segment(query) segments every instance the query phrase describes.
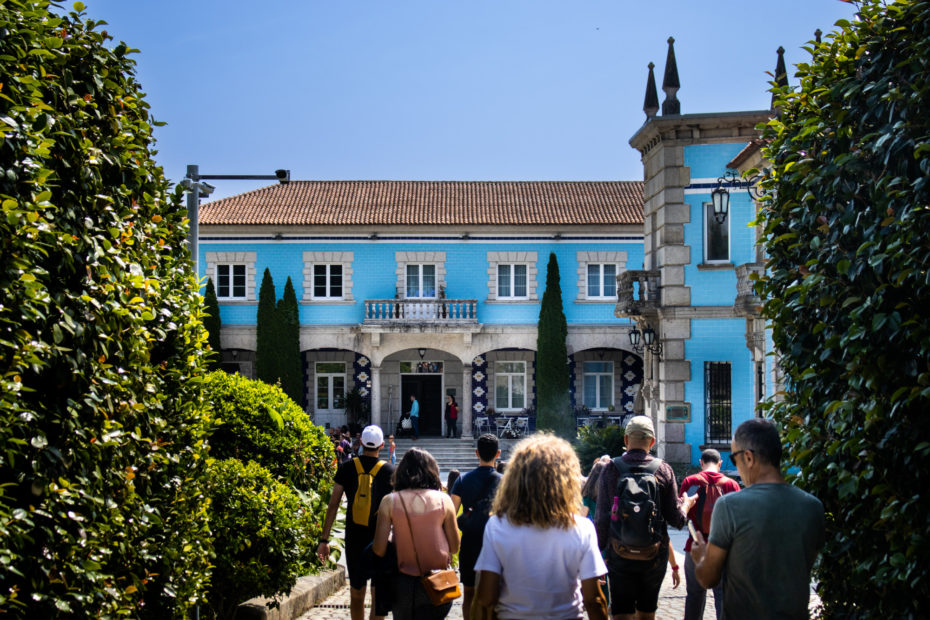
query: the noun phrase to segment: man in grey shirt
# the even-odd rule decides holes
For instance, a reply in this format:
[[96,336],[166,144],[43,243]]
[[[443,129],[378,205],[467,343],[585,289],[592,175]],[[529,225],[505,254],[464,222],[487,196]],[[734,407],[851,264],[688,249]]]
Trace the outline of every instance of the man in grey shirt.
[[691,550],[697,579],[704,588],[712,588],[722,581],[724,593],[724,618],[809,618],[810,569],[824,541],[824,507],[817,498],[785,482],[780,472],[781,444],[777,429],[773,423],[757,417],[743,423],[735,431],[730,457],[747,488],[743,491],[722,496],[715,504],[708,543],[699,532]]

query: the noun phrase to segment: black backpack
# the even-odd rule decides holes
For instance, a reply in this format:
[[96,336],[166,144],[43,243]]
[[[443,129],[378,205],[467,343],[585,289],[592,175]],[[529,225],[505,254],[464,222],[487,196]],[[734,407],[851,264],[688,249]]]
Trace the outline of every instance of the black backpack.
[[613,499],[610,528],[610,547],[618,556],[629,559],[646,560],[654,558],[657,554],[662,541],[663,521],[659,504],[659,485],[656,474],[663,461],[655,457],[647,463],[630,464],[617,457],[612,462],[620,470],[616,493]]
[[492,473],[486,481],[482,496],[471,506],[463,509],[462,513],[458,516],[457,521],[458,526],[462,533],[481,536],[485,526],[490,518],[490,514],[500,477]]

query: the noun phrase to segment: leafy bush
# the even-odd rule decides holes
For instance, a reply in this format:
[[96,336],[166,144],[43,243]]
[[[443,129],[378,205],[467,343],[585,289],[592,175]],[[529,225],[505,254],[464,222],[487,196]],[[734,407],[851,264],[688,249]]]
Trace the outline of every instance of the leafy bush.
[[127,45],[104,46],[108,36],[77,11],[66,15],[51,11],[45,0],[8,0],[0,4],[0,289],[0,565],[0,613],[13,617],[182,617],[205,589],[208,572],[207,518],[203,502],[206,419],[201,406],[200,375],[204,367],[205,341],[201,303],[184,243],[188,228],[181,201],[152,159],[152,123]]
[[579,439],[575,446],[583,471],[589,471],[595,459],[605,454],[613,457],[620,456],[625,451],[624,442],[624,429],[617,425],[609,425],[603,428],[585,427],[579,428]]
[[235,458],[211,462],[211,528],[215,537],[215,558],[208,599],[211,611],[217,618],[233,618],[237,604],[256,596],[274,597],[288,593],[298,578],[319,564],[315,552],[321,531],[320,519],[305,505],[294,491],[277,480],[272,473],[253,461],[244,464]]
[[769,123],[764,132],[772,165],[767,186],[778,190],[761,212],[769,274],[759,283],[786,379],[785,399],[769,409],[782,426],[790,462],[801,468],[793,482],[822,499],[828,515],[827,538],[817,576],[824,615],[829,617],[882,618],[928,617],[930,609],[930,435],[930,322],[926,321],[930,298],[930,78],[930,3],[911,0],[889,3],[863,2],[856,22],[837,22],[841,30],[813,49],[810,63],[797,65],[801,89],[778,94],[781,116]]
[[278,387],[223,372],[214,372],[209,374],[205,382],[205,396],[211,403],[218,427],[210,439],[211,456],[221,459],[233,457],[245,461],[254,460],[284,481],[298,489],[320,495],[327,495],[331,487],[335,458],[332,444],[320,427],[313,425],[307,414]]

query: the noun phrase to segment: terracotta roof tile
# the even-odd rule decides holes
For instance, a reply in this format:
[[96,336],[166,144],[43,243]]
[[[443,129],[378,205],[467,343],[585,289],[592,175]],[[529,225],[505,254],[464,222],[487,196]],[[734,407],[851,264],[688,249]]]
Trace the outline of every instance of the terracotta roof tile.
[[632,181],[529,182],[491,181],[293,181],[286,185],[275,185],[203,204],[200,209],[200,225],[436,225],[610,225],[643,223],[643,183]]

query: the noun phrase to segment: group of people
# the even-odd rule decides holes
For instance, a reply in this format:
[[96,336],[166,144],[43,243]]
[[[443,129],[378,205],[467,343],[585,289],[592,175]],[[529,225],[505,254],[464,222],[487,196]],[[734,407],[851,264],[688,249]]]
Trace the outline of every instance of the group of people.
[[[420,435],[420,406],[416,394],[409,394],[410,406],[398,422],[397,434],[410,434],[414,440],[418,440]],[[447,394],[444,411],[445,429],[444,436],[448,438],[456,438],[460,437],[459,415],[457,403],[454,394]]]
[[370,425],[361,434],[363,455],[339,466],[318,552],[324,560],[330,553],[328,538],[343,495],[348,499],[345,553],[350,582],[352,619],[362,620],[366,587],[374,565],[387,563],[394,577],[372,582],[372,618],[383,617],[390,610],[396,619],[445,618],[453,603],[432,604],[420,577],[447,568],[458,551],[464,618],[532,618],[651,619],[656,613],[659,589],[670,565],[677,585],[679,567],[670,546],[667,525],[680,529],[691,521],[692,535],[685,550],[686,618],[703,618],[707,588],[714,592],[718,617],[808,617],[810,569],[824,538],[824,510],[818,499],[786,483],[780,472],[781,445],[776,426],[764,419],[751,419],[736,428],[730,457],[747,489],[720,473],[721,459],[716,449],[702,452],[700,473],[685,478],[679,486],[671,466],[649,453],[657,441],[650,417],[636,416],[626,425],[623,456],[598,459],[583,493],[593,519],[583,517],[582,478],[578,459],[570,443],[547,433],[535,434],[517,443],[503,475],[495,468],[500,455],[497,436],[489,434],[478,437],[476,455],[479,465],[442,489],[438,465],[428,452],[412,447],[395,468],[377,458],[385,443],[380,428]]

